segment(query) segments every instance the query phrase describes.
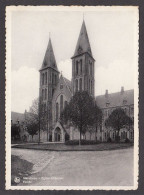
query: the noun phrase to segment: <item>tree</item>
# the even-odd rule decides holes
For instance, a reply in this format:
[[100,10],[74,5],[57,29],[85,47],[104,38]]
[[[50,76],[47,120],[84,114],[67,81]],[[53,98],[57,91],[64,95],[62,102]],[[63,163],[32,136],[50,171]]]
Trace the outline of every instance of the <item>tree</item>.
[[83,91],[78,91],[80,92],[76,92],[74,96],[71,99],[69,103],[65,108],[61,114],[61,116],[60,118],[63,124],[71,123],[76,127],[77,127],[80,133],[80,143],[81,141],[81,135],[85,133],[88,129],[89,128],[93,126],[96,122],[97,118],[96,114],[100,111],[97,110],[100,110],[96,105],[94,98],[87,93],[89,92]]
[[124,128],[124,127],[132,125],[132,123],[133,123],[131,118],[128,116],[126,114],[124,110],[120,108],[118,108],[114,110],[113,111],[107,119],[106,118],[105,124],[107,128],[111,127],[112,128],[117,132],[116,137],[117,141],[119,141],[119,133],[120,129]]
[[12,124],[11,127],[11,137],[13,140],[20,139],[20,129],[18,125],[16,124]]
[[46,129],[46,121],[47,123],[46,116],[46,112],[43,111],[43,107],[40,100],[38,99],[40,98],[38,98],[34,100],[31,107],[30,108],[28,113],[27,114],[25,121],[27,128],[28,133],[32,136],[32,140],[33,140],[33,136],[38,134],[37,133],[39,130],[39,143],[40,141],[40,132],[41,128],[42,130]]

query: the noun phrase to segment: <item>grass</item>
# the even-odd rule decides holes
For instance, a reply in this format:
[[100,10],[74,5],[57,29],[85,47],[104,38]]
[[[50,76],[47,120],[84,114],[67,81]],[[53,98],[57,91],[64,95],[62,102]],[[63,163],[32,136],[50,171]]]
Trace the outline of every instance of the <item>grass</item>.
[[61,143],[53,144],[46,144],[40,143],[42,144],[24,144],[13,146],[13,148],[31,149],[40,150],[58,151],[98,151],[109,150],[120,149],[127,148],[133,146],[133,143],[101,143],[94,145],[66,145],[62,143],[60,144]]
[[11,184],[13,185],[17,185],[14,180],[17,176],[18,177],[22,180],[23,176],[29,175],[29,172],[32,170],[33,164],[25,160],[24,160],[17,156],[13,155],[11,157]]

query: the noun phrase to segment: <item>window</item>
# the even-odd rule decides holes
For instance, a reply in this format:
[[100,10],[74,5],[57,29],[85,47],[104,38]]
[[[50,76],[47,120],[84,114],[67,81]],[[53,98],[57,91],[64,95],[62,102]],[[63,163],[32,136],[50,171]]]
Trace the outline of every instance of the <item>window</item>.
[[47,72],[45,72],[45,84],[47,84]]
[[57,84],[57,76],[55,74],[55,84]]
[[42,85],[44,85],[44,72],[42,75]]
[[80,61],[80,71],[82,75],[82,58]]
[[52,84],[54,84],[54,74],[52,72]]
[[105,132],[105,140],[107,138],[107,134]]
[[67,105],[67,101],[65,101],[65,108]]
[[115,135],[113,131],[113,140],[115,137]]
[[76,79],[75,83],[76,81],[76,93],[78,90],[78,80]]
[[124,106],[127,102],[127,100],[124,99],[123,102]]
[[45,89],[45,101],[47,98],[47,89]]
[[63,95],[61,95],[60,98],[60,114],[62,112],[63,108]]
[[89,80],[89,91],[91,94],[91,89],[90,82],[90,78]]
[[76,61],[76,75],[78,75],[78,61]]
[[42,89],[42,100],[44,100],[44,89]]
[[82,90],[82,78],[80,78],[79,84],[79,88],[81,92]]
[[93,90],[92,84],[92,80],[91,83],[91,95],[92,93],[92,88]]
[[56,121],[58,121],[59,109],[59,105],[60,104],[56,103]]
[[63,84],[60,84],[60,89],[63,89]]

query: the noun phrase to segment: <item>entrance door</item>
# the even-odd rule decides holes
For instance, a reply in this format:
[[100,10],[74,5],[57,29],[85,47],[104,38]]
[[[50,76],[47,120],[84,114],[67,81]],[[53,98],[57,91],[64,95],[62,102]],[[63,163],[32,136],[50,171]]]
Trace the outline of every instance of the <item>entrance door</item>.
[[55,130],[55,142],[60,142],[61,140],[61,131],[59,127],[58,126]]

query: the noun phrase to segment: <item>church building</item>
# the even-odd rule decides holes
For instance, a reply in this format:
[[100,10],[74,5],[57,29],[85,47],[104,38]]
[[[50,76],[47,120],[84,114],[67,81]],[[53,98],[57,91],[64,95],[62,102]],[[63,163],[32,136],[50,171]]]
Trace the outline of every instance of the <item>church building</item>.
[[[79,131],[70,125],[68,126],[61,124],[60,119],[59,121],[60,114],[64,108],[69,102],[72,97],[76,91],[82,90],[87,91],[90,95],[95,96],[95,61],[94,57],[92,53],[85,22],[83,21],[82,25],[76,46],[74,53],[71,58],[72,62],[72,79],[71,81],[66,78],[59,72],[56,61],[52,45],[51,39],[49,39],[48,45],[40,71],[40,83],[39,94],[41,103],[43,106],[43,110],[47,112],[48,126],[47,131],[43,131],[41,134],[41,141],[64,142],[69,139],[72,140],[79,139]],[[115,132],[111,129],[106,129],[104,123],[105,120],[114,109],[118,107],[122,107],[129,116],[133,118],[134,114],[134,90],[130,90],[124,91],[124,88],[122,87],[120,92],[110,94],[109,95],[107,89],[105,95],[97,96],[96,99],[97,105],[102,109],[103,115],[103,123],[101,127],[95,132],[91,133],[87,132],[83,137],[83,139],[89,139],[102,141],[106,141],[110,136],[113,141],[115,138]],[[122,129],[120,133],[122,140],[127,138],[133,141],[133,129]]]

